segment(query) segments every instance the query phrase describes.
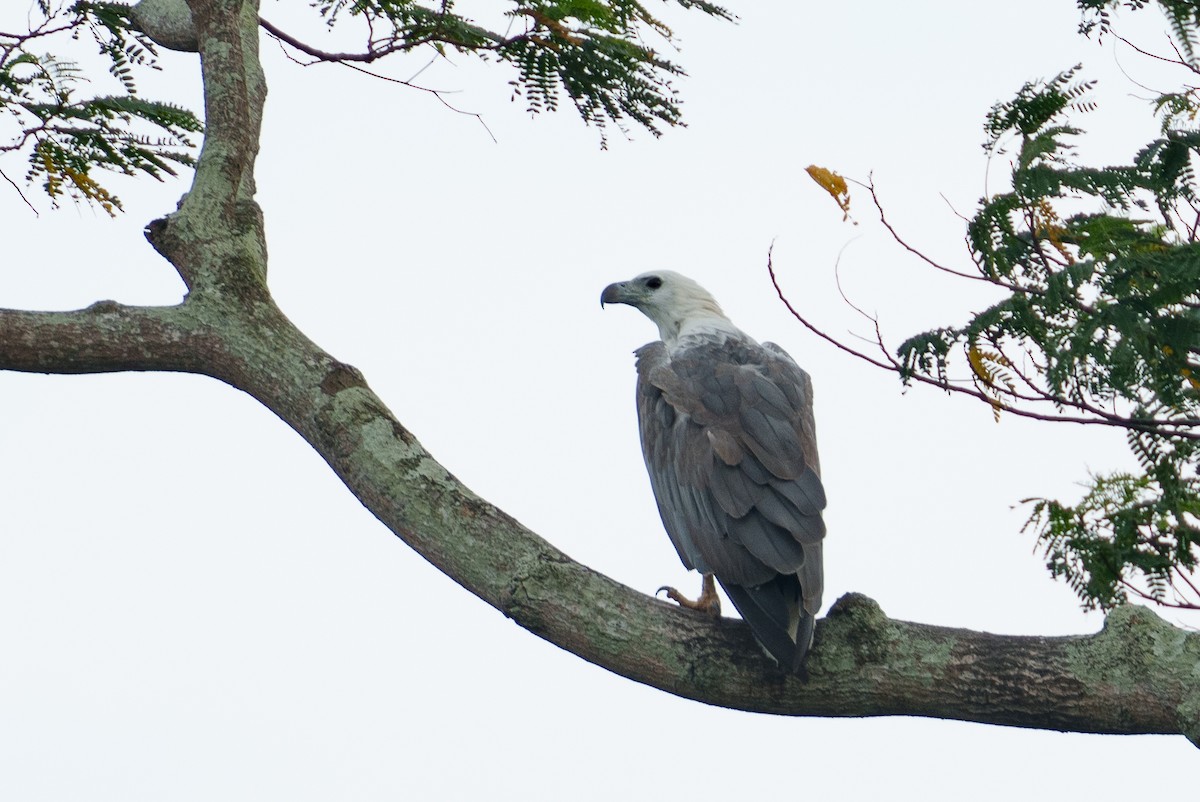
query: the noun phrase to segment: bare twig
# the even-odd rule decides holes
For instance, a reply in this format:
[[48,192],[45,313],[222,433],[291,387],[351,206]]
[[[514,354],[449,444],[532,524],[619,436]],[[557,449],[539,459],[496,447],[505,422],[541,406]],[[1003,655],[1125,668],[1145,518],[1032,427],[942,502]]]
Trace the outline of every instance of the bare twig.
[[[394,34],[379,40],[374,39],[373,29],[369,28],[366,52],[351,52],[339,53],[320,50],[287,33],[261,16],[258,23],[271,36],[312,57],[318,62],[344,63],[349,62],[370,63],[394,53],[412,51],[426,45],[440,44],[471,51],[496,51],[531,38],[531,32],[526,32],[513,37],[500,37],[481,28],[473,29],[485,42],[472,42],[454,38],[442,31],[414,38],[403,38]],[[387,42],[381,46],[377,45],[379,41]]]
[[431,94],[448,109],[456,113],[475,118],[482,126],[494,143],[498,143],[497,139],[482,117],[480,113],[467,111],[456,107],[444,98],[445,91],[421,86],[402,79],[399,79],[373,72],[357,65],[347,63],[342,65],[347,68],[381,80],[399,84],[407,87]]
[[1130,591],[1143,600],[1149,601],[1160,606],[1174,609],[1187,610],[1200,610],[1200,604],[1191,603],[1181,599],[1175,601],[1171,601],[1148,593],[1122,577],[1119,582],[1126,590]]
[[1114,33],[1113,36],[1121,42],[1143,56],[1177,66],[1183,67],[1194,73],[1200,74],[1200,69],[1194,66],[1187,61],[1174,42],[1168,38],[1170,44],[1176,55],[1176,58],[1170,58],[1148,51],[1133,43],[1124,37]]
[[873,178],[869,178],[867,184],[851,179],[850,181],[867,189],[879,214],[880,221],[887,230],[894,241],[907,251],[937,270],[957,277],[992,283],[990,279],[984,276],[967,273],[945,266],[935,261],[903,239],[887,218],[877,194]]
[[[838,348],[872,365],[900,375],[907,381],[929,385],[947,392],[970,396],[1004,412],[1029,419],[1089,425],[1102,425],[1153,433],[1160,433],[1188,440],[1200,440],[1200,431],[1194,431],[1200,424],[1200,419],[1191,418],[1163,419],[1134,418],[1109,412],[1084,402],[1039,391],[1040,397],[1009,393],[1014,398],[1035,403],[1043,403],[1076,409],[1086,415],[1047,414],[1000,401],[975,387],[963,386],[908,370],[890,354],[876,321],[877,344],[884,361],[851,347],[817,327],[797,311],[783,292],[773,266],[773,244],[768,252],[768,271],[777,295],[794,318],[817,336]],[[875,319],[858,310],[870,320]]]
[[[1188,574],[1176,566],[1174,569],[1179,578],[1184,582],[1196,597],[1200,601],[1200,589],[1191,579]],[[1192,606],[1196,609],[1200,609],[1200,603]]]
[[[428,43],[433,39],[409,42],[402,46],[389,46],[381,49],[358,54],[325,52],[307,45],[282,31],[260,17],[260,25],[279,43],[286,57],[303,67],[321,63],[337,64],[377,79],[397,84],[433,95],[440,103],[453,112],[476,118],[493,142],[499,142],[480,114],[456,107],[444,98],[447,91],[419,85],[410,81],[381,74],[364,68],[358,63],[370,63],[390,53],[408,51],[420,45]],[[313,57],[314,61],[306,62],[298,60],[284,49],[284,44]],[[428,68],[428,64],[413,75],[413,79]]]
[[319,50],[292,36],[260,16],[259,24],[271,36],[295,49],[313,57],[318,62],[359,62],[370,63],[391,53],[407,51],[427,42],[412,43],[405,40],[392,40],[392,44],[376,49],[373,44],[368,44],[368,51],[364,53],[337,53]]
[[773,285],[779,298],[791,314],[803,325],[819,337],[825,340],[834,346],[860,359],[885,370],[895,371],[894,365],[882,362],[850,347],[819,329],[800,314],[792,305],[779,285],[773,266],[773,243],[768,252],[768,271]]
[[19,186],[2,170],[0,170],[0,175],[5,181],[11,185],[21,199],[31,210],[35,215],[40,217],[38,210],[32,204],[25,195]]

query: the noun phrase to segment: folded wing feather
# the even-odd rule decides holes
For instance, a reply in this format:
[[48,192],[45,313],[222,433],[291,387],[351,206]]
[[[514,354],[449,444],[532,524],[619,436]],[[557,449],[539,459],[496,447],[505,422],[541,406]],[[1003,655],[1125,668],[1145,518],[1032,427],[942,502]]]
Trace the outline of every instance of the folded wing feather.
[[820,516],[826,500],[819,474],[811,404],[811,383],[806,373],[778,346],[729,337],[684,346],[671,355],[660,341],[638,349],[638,414],[644,454],[664,525],[685,565],[716,576],[765,646],[783,662],[792,656],[778,654],[780,628],[791,642],[811,632],[811,617],[819,610],[822,585],[821,542],[826,530]]

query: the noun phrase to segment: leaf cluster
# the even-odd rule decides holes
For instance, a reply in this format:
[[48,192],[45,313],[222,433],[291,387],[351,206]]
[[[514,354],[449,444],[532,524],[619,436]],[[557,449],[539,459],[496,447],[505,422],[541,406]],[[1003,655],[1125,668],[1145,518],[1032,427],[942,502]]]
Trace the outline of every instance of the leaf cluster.
[[1187,63],[1195,65],[1195,54],[1197,46],[1197,30],[1200,26],[1200,6],[1193,0],[1125,0],[1077,0],[1077,5],[1084,14],[1079,29],[1085,36],[1095,33],[1099,36],[1112,32],[1113,24],[1111,9],[1123,7],[1135,11],[1151,6],[1157,6],[1165,16],[1170,26],[1174,42]]
[[[112,214],[121,202],[97,181],[97,172],[174,176],[176,166],[193,164],[191,135],[203,129],[194,113],[169,103],[144,99],[138,94],[135,76],[138,69],[157,69],[155,44],[137,30],[129,5],[105,0],[37,0],[27,33],[0,33],[0,107],[10,128],[0,131],[0,154],[22,152],[28,159],[27,181],[39,182],[54,202],[64,196],[97,204]],[[659,136],[665,126],[682,125],[681,102],[671,82],[685,71],[645,41],[651,37],[664,47],[673,46],[673,32],[638,0],[512,0],[494,31],[457,12],[451,0],[309,0],[312,7],[331,27],[348,17],[363,23],[368,38],[361,53],[325,53],[262,22],[281,41],[321,61],[369,63],[386,56],[427,47],[444,56],[452,51],[498,60],[514,67],[513,93],[524,98],[529,112],[555,111],[564,92],[586,123],[598,127],[604,145],[609,124],[626,133],[633,124]],[[90,92],[91,84],[76,60],[41,48],[48,44],[69,48],[83,38],[90,39],[106,59],[120,92],[105,94]],[[706,0],[672,0],[677,6],[732,21],[729,11]]]
[[[25,34],[0,34],[0,108],[11,132],[0,144],[0,152],[27,153],[27,181],[39,181],[54,203],[64,196],[97,204],[111,215],[121,208],[120,200],[97,180],[98,170],[130,175],[143,174],[158,178],[175,174],[177,165],[192,165],[190,136],[203,128],[194,114],[170,103],[145,99],[138,94],[135,73],[138,68],[155,68],[155,44],[133,30],[128,6],[87,0],[57,6],[49,0],[38,0],[35,19]],[[69,47],[86,35],[106,59],[119,91],[112,94],[97,94],[76,61],[40,49],[51,44]]]
[[[385,31],[368,43],[366,58],[429,45],[444,54],[448,49],[491,57],[516,67],[517,75],[510,83],[516,96],[524,97],[529,113],[557,110],[561,93],[565,93],[585,122],[599,128],[603,139],[606,125],[613,124],[626,133],[631,122],[659,136],[662,126],[681,125],[681,106],[670,79],[684,75],[683,70],[644,41],[649,36],[670,47],[673,32],[638,0],[515,0],[504,14],[508,31],[491,30],[456,12],[452,0],[427,4],[411,0],[315,0],[314,5],[331,26],[343,15],[361,17],[372,31]],[[680,6],[730,21],[733,17],[723,7],[699,0],[674,0]]]
[[[1200,608],[1200,596],[1192,582],[1200,542],[1200,304],[1200,215],[1194,167],[1200,154],[1200,133],[1195,122],[1200,103],[1190,88],[1154,99],[1163,134],[1140,150],[1128,164],[1097,167],[1079,164],[1073,144],[1082,132],[1070,121],[1093,108],[1091,82],[1080,80],[1078,66],[1046,81],[1028,83],[1010,100],[994,106],[984,124],[988,152],[1011,152],[1011,190],[983,199],[966,235],[978,277],[1002,290],[1002,298],[963,325],[938,328],[908,339],[896,355],[904,380],[930,380],[950,388],[954,363],[961,359],[969,367],[968,380],[997,413],[1005,409],[1047,417],[1123,427],[1141,471],[1091,476],[1085,496],[1075,505],[1035,498],[1026,528],[1036,533],[1052,574],[1067,581],[1087,607],[1109,608],[1133,593],[1165,604]],[[1200,14],[1194,3],[1161,3],[1174,30],[1180,67],[1189,70]],[[1110,3],[1079,2],[1107,30]]]
[[1197,589],[1193,576],[1197,563],[1200,480],[1196,474],[1198,443],[1194,440],[1174,440],[1132,431],[1127,436],[1143,470],[1139,473],[1120,472],[1107,475],[1093,475],[1083,499],[1070,506],[1048,499],[1031,500],[1033,511],[1025,527],[1036,532],[1052,575],[1066,580],[1087,607],[1111,608],[1132,594],[1167,606],[1196,608]]

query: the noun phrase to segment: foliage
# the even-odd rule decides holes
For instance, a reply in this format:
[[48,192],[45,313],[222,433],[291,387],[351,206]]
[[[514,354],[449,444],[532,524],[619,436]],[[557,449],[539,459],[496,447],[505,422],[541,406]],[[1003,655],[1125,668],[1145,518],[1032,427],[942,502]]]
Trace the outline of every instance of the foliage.
[[[1176,44],[1187,63],[1195,65],[1196,34],[1200,21],[1200,6],[1193,0],[1157,0],[1157,5],[1167,18]],[[1087,36],[1098,30],[1102,34],[1112,31],[1113,23],[1110,9],[1123,6],[1136,11],[1152,4],[1150,0],[1077,0],[1077,5],[1085,13],[1079,30]]]
[[[128,175],[142,173],[158,178],[175,174],[174,165],[191,165],[189,134],[201,131],[201,124],[193,113],[168,103],[148,100],[138,95],[134,74],[135,67],[153,67],[156,54],[153,43],[130,29],[129,8],[113,3],[81,0],[70,5],[53,5],[51,0],[37,0],[38,23],[22,34],[0,33],[0,107],[15,132],[0,145],[0,152],[28,152],[27,179],[40,182],[54,203],[63,196],[94,203],[113,215],[121,202],[96,180],[94,172],[100,169]],[[77,63],[52,54],[36,54],[33,49],[55,35],[77,38],[86,32],[109,62],[109,71],[121,89],[119,94],[92,94],[86,77]]]
[[[995,105],[985,123],[988,153],[1012,152],[1011,191],[984,198],[968,227],[968,243],[979,278],[1001,289],[1005,297],[964,324],[927,331],[901,344],[895,363],[905,382],[928,381],[957,390],[952,369],[960,353],[969,370],[970,392],[994,407],[1038,417],[1124,427],[1139,471],[1092,476],[1084,497],[1075,505],[1035,498],[1026,528],[1036,533],[1052,574],[1067,581],[1087,607],[1112,608],[1131,593],[1170,606],[1200,608],[1200,596],[1192,578],[1200,551],[1200,208],[1194,167],[1200,150],[1200,95],[1191,87],[1154,99],[1162,135],[1140,150],[1128,165],[1094,167],[1078,164],[1072,144],[1082,132],[1068,121],[1092,109],[1091,82],[1080,80],[1077,67],[1047,81],[1026,83],[1012,100]],[[1194,3],[1161,2],[1174,32],[1177,66],[1199,75],[1192,56],[1200,23],[1200,11]],[[1109,8],[1117,3],[1083,2],[1086,30],[1110,31]]]
[[[343,14],[362,17],[372,30],[390,31],[367,45],[367,57],[429,45],[444,53],[447,48],[494,57],[516,67],[518,76],[511,83],[516,94],[524,96],[530,113],[557,109],[560,88],[566,92],[584,121],[600,129],[602,137],[609,122],[626,131],[625,120],[630,120],[659,136],[661,124],[672,126],[682,123],[680,105],[669,79],[683,75],[683,70],[644,42],[643,36],[650,33],[669,46],[673,32],[638,0],[515,0],[504,16],[507,26],[520,25],[520,32],[502,34],[486,29],[456,12],[452,0],[425,5],[415,0],[315,0],[314,5],[331,25]],[[731,21],[732,17],[724,8],[701,0],[675,0],[681,7]]]
[[[0,104],[13,133],[0,142],[0,153],[26,153],[29,165],[26,180],[39,181],[54,203],[64,195],[97,204],[112,215],[121,202],[98,182],[95,171],[174,176],[174,165],[192,165],[190,135],[202,129],[194,113],[168,103],[146,100],[138,95],[134,74],[137,68],[156,68],[155,44],[137,30],[128,5],[100,0],[77,0],[72,3],[36,0],[33,19],[26,33],[0,33]],[[557,109],[560,90],[566,92],[584,121],[600,129],[602,145],[610,122],[626,133],[629,120],[659,136],[662,126],[681,125],[681,107],[670,80],[685,73],[643,41],[650,34],[669,47],[673,32],[636,0],[514,0],[502,18],[509,30],[503,34],[488,29],[457,13],[451,0],[312,0],[313,9],[331,26],[348,17],[362,23],[367,36],[361,53],[326,54],[265,23],[268,30],[287,44],[319,60],[347,63],[374,61],[388,55],[427,47],[444,56],[449,49],[497,59],[515,67],[514,92],[525,97],[530,113]],[[39,49],[49,42],[68,47],[86,33],[106,58],[120,91],[115,94],[89,94],[89,82],[78,62]],[[703,0],[673,0],[679,6],[722,19],[733,19],[725,9]]]

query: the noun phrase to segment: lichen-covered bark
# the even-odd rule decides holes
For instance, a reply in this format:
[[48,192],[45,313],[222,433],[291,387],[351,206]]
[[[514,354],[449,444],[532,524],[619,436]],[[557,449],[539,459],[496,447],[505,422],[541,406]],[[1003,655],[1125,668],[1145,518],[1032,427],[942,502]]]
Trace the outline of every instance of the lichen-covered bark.
[[133,18],[141,30],[151,37],[160,46],[170,49],[185,52],[197,52],[199,48],[195,27],[190,10],[184,0],[141,0],[132,7]]
[[630,679],[709,704],[784,715],[856,716],[911,715],[1083,732],[1185,734],[1200,747],[1200,635],[1176,629],[1141,607],[1118,608],[1097,635],[1054,638],[1004,636],[891,620],[870,599],[852,594],[839,600],[818,627],[806,683],[771,666],[741,622],[694,614],[637,592],[574,561],[463,486],[394,418],[357,370],[330,357],[287,320],[267,292],[263,220],[251,196],[264,89],[254,43],[256,6],[247,0],[190,0],[202,62],[210,126],[194,186],[178,211],[150,225],[147,236],[184,278],[190,294],[178,308],[134,308],[106,301],[76,312],[0,311],[0,369],[68,373],[132,370],[188,371],[213,376],[254,396],[296,430],[323,457],[357,498],[406,543],[468,590],[537,635]]

